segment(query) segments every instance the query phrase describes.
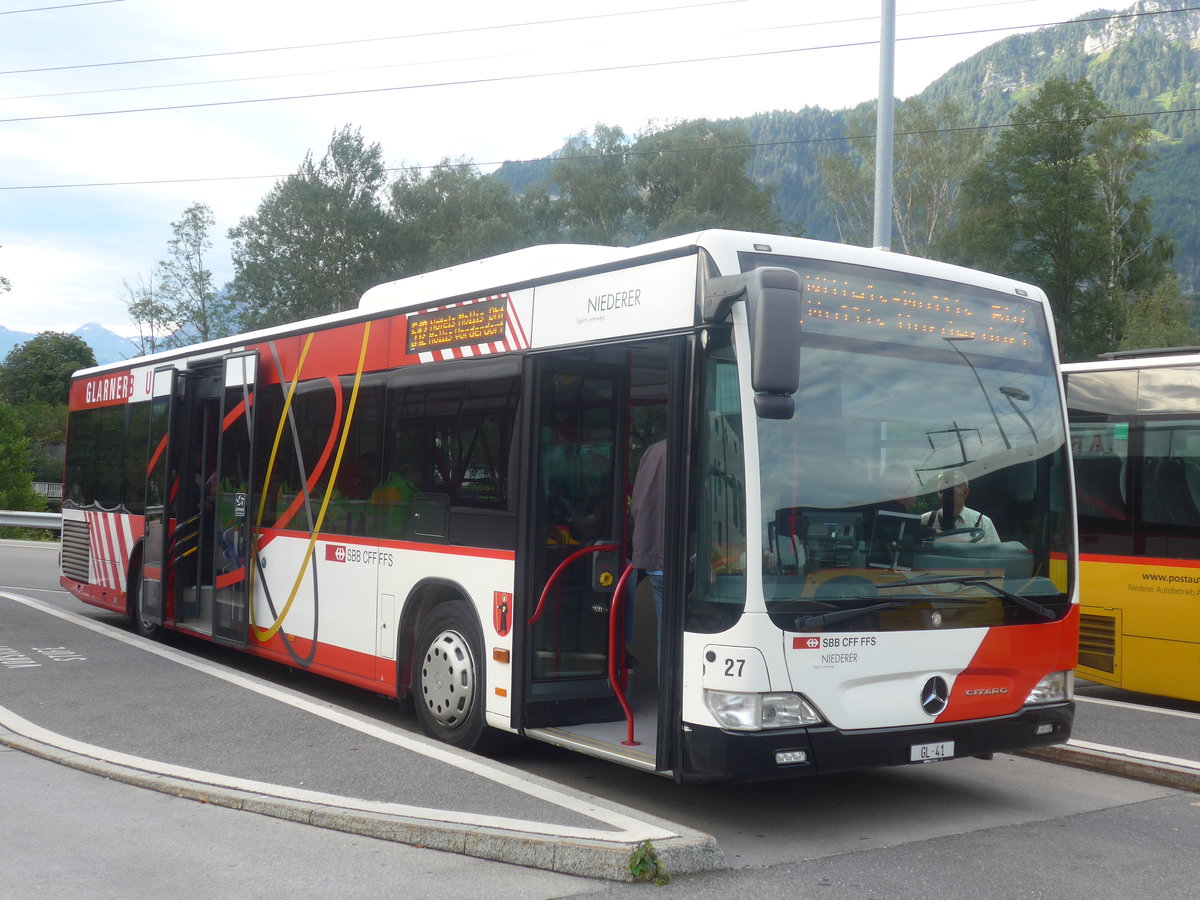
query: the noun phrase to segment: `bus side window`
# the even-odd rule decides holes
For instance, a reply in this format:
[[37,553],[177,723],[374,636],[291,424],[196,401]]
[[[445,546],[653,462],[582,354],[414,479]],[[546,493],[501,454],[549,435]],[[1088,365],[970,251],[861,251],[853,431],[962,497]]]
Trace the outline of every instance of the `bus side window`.
[[[386,401],[386,429],[383,478],[375,496],[383,538],[445,541],[452,544],[510,549],[515,547],[516,525],[509,495],[510,458],[519,394],[519,362],[513,358],[457,364],[435,364],[426,371],[396,370],[389,379]],[[413,523],[414,505],[419,499],[424,506],[422,527],[432,529],[415,533]]]

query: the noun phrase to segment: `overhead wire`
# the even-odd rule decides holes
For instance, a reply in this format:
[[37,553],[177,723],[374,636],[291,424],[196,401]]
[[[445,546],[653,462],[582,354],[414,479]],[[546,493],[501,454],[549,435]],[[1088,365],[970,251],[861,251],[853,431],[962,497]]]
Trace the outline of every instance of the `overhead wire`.
[[[877,136],[871,132],[862,134],[720,145],[714,146],[638,150],[632,147],[615,155],[636,157],[641,156],[715,152],[730,150],[753,149],[872,140]],[[297,175],[293,173],[136,180],[111,182],[83,182],[64,184],[18,185],[0,185],[0,191],[39,190],[79,188],[143,186],[292,178]],[[387,167],[383,170],[389,173],[430,171],[466,166],[477,169],[508,164],[518,165],[543,162],[584,161],[611,157],[615,154],[592,153],[558,157],[494,161],[473,161]],[[930,135],[945,135],[975,131],[992,131],[1016,127],[1012,122],[894,132],[896,138]],[[1200,106],[1170,110],[1158,110],[1128,113],[1115,113],[1091,117],[1092,121],[1132,119],[1188,113],[1200,113]],[[1021,123],[1021,127],[1069,124],[1077,119],[1053,119]]]
[[193,60],[355,45],[436,37],[455,36],[474,33],[641,15],[744,3],[750,0],[707,0],[703,2],[656,8],[592,14],[570,17],[476,26],[399,35],[381,36],[311,43],[171,56],[0,71],[0,75],[25,74]]
[[[756,51],[750,53],[577,69],[551,73],[533,73],[400,86],[305,94],[280,97],[248,99],[140,108],[0,119],[0,124],[18,122],[212,107],[365,94],[555,77],[727,60],[829,49],[842,49],[879,43],[871,40],[784,50]],[[102,182],[85,182],[65,184],[0,185],[0,190],[40,190],[67,188],[195,183],[263,179],[289,177],[281,174],[262,174]],[[1143,16],[1194,11],[1200,6],[1171,10],[1157,10],[1082,17],[1060,22],[1007,26],[897,38],[910,41],[1019,30],[1065,24],[1135,18]],[[655,152],[692,152],[749,147],[753,148],[853,140],[853,135],[833,138],[817,138],[709,148],[677,148],[671,151]],[[1194,108],[1115,114],[1110,118],[1134,118],[1195,112]],[[443,164],[424,166],[406,166],[388,170],[393,172],[432,170],[441,168]],[[941,130],[945,133],[966,130],[981,130],[1008,127],[1004,125],[983,125]],[[1002,0],[981,6],[1014,5],[1031,0]],[[478,167],[499,166],[502,162],[471,162]],[[908,13],[912,15],[934,13],[940,10],[925,10]],[[596,18],[591,15],[569,20],[545,20],[554,22]],[[685,7],[659,7],[658,11],[683,9]],[[714,5],[745,0],[718,0]],[[925,132],[907,132],[896,136],[915,135]],[[979,8],[974,6],[952,8],[956,10]],[[537,160],[515,161],[506,162],[529,162]]]
[[[549,72],[534,72],[477,78],[464,78],[414,84],[391,85],[386,88],[360,88],[336,91],[321,91],[271,97],[249,97],[238,100],[220,100],[195,103],[176,103],[166,106],[117,109],[97,109],[90,112],[16,116],[0,120],[0,125],[8,125],[18,122],[48,121],[66,119],[89,119],[98,116],[177,112],[182,109],[208,109],[224,107],[248,106],[255,103],[275,103],[303,100],[324,100],[331,97],[359,96],[438,88],[461,88],[468,85],[513,83],[527,80],[642,70],[669,66],[692,65],[811,52],[818,50],[838,50],[873,46],[878,40],[866,40],[827,44],[820,46],[765,50],[673,60],[656,60],[607,66],[596,66]],[[918,35],[896,38],[896,42],[940,40],[945,37],[992,34],[998,31],[1013,31],[1067,24],[1062,21],[1022,25],[1003,25],[992,28],[949,31],[934,35]],[[1100,22],[1113,19],[1155,16],[1170,12],[1193,12],[1200,7],[1189,7],[1184,10],[1158,10],[1074,19],[1072,23]]]
[[4,10],[0,11],[0,15],[9,15],[57,10],[110,4],[114,3],[125,2],[125,0],[88,0],[88,2],[81,2],[42,7],[8,10]]
[[[383,69],[462,62],[464,58],[448,58],[378,66],[315,70],[185,82],[150,84],[49,93],[7,96],[0,99],[13,101],[182,87],[192,87],[319,75],[342,74]],[[468,29],[364,39],[368,41],[387,41],[434,35],[443,36],[501,28],[548,24],[565,24],[593,19],[594,15],[509,25],[483,26]],[[747,29],[747,33],[781,31],[879,20],[877,15],[787,24],[774,24]],[[973,5],[900,12],[898,16],[919,16],[1034,3],[1042,0],[997,0],[993,2]],[[353,42],[331,42],[234,51],[228,53],[242,55],[289,50],[334,47]],[[190,60],[225,54],[221,53],[122,61],[96,64],[81,64],[77,67],[129,65],[152,62]],[[628,15],[697,9],[710,5],[722,5],[726,2],[747,2],[747,0],[723,0],[718,3],[670,7],[606,14],[606,18]],[[73,67],[56,67],[49,69],[11,70],[0,75],[47,71],[62,71]],[[506,58],[523,54],[497,54],[468,57],[473,60]]]
[[[791,48],[671,60],[663,60],[561,70],[554,72],[527,73],[430,82],[415,84],[274,96],[131,108],[0,118],[0,124],[160,112],[240,106],[256,104],[367,95],[426,89],[516,82],[548,78],[607,73],[777,56],[808,52],[847,49],[878,44],[877,38],[802,48]],[[1039,28],[1068,23],[1057,21],[967,30],[896,38],[897,43]],[[1144,10],[1135,12],[1071,19],[1070,23],[1085,23],[1200,10],[1200,6],[1173,10]]]

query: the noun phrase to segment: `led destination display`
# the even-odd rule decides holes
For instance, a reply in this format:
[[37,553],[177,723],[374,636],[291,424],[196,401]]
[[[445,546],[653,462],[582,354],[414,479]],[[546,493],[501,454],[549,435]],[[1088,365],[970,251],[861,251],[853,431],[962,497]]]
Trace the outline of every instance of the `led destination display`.
[[407,353],[413,353],[466,346],[504,340],[506,332],[507,298],[498,298],[476,303],[411,316],[408,320]]

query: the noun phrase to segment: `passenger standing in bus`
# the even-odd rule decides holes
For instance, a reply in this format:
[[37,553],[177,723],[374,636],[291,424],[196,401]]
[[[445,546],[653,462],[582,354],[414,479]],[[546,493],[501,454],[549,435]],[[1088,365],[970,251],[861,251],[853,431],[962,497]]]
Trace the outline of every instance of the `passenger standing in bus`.
[[[960,470],[952,470],[938,475],[937,489],[942,506],[922,515],[922,523],[939,533],[956,529],[981,529],[982,537],[977,538],[975,533],[966,532],[946,537],[948,541],[970,541],[988,543],[999,543],[1000,539],[992,520],[982,513],[966,507],[965,502],[969,492],[969,482]],[[953,506],[953,524],[945,524],[949,519],[945,512]]]
[[663,613],[663,578],[665,527],[666,440],[661,440],[649,446],[642,456],[631,494],[631,514],[633,526],[632,543],[632,566],[645,571],[653,592],[657,623],[656,630],[656,662],[660,660]]

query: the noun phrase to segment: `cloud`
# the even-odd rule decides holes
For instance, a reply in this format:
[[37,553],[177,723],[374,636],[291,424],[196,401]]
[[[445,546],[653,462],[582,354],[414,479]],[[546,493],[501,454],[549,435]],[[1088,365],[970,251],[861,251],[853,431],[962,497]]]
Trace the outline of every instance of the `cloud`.
[[5,241],[0,251],[0,269],[13,285],[10,293],[0,294],[0,313],[6,326],[13,330],[37,333],[48,329],[70,332],[88,322],[96,322],[118,333],[129,334],[129,329],[123,304],[116,300],[114,286],[120,287],[122,277],[129,277],[120,254],[91,245],[70,249],[65,241],[51,237],[29,240],[18,237]]
[[[208,0],[202,8],[186,3],[117,3],[6,16],[3,71],[44,69],[0,76],[1,119],[365,90],[332,97],[0,124],[0,187],[290,174],[310,150],[319,159],[334,131],[349,122],[382,147],[388,165],[431,165],[448,156],[485,163],[549,155],[570,136],[602,122],[636,133],[652,120],[662,123],[698,117],[725,118],[816,104],[835,109],[871,99],[877,87],[878,0],[849,0],[827,7],[784,0],[683,0],[654,4],[625,0],[602,6],[574,6],[554,0],[515,0],[503,5],[475,0],[446,4],[380,3],[376,0]],[[219,286],[233,275],[225,231],[255,210],[274,182],[269,178],[148,185],[0,191],[0,272],[13,282],[13,292],[0,296],[0,324],[29,332],[96,321],[122,334],[131,331],[121,300],[122,280],[148,275],[166,253],[171,223],[193,202],[207,203],[214,213],[212,270]],[[1065,18],[1089,10],[1088,0],[1039,0],[899,19],[899,36]],[[915,41],[897,46],[897,94],[906,97],[975,49],[1002,36],[994,33],[966,41]],[[686,58],[716,57],[856,42],[862,47],[488,83],[486,79]],[[289,49],[127,65],[71,66],[271,48]],[[448,82],[461,84],[410,90],[390,88]],[[147,88],[219,80],[226,83]],[[10,98],[66,92],[74,96]],[[266,81],[227,81],[267,75]],[[342,46],[299,47],[342,41]]]

